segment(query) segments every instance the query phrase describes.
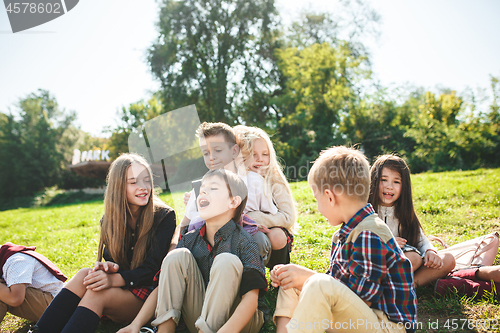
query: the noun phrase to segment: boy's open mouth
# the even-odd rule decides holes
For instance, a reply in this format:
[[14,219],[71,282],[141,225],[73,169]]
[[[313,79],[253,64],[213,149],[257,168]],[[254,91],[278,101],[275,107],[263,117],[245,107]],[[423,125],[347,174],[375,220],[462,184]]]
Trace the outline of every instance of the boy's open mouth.
[[200,199],[202,200],[199,200],[199,204],[200,208],[202,208],[206,207],[210,204],[208,200],[204,199]]

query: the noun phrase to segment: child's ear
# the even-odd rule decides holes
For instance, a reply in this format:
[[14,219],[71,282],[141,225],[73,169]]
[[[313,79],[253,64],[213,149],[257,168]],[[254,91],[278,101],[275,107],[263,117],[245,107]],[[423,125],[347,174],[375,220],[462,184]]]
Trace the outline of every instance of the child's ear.
[[243,199],[239,196],[234,196],[231,200],[231,202],[229,206],[230,209],[236,208],[241,204],[242,200]]
[[336,194],[332,191],[329,189],[325,189],[323,195],[325,195],[328,199],[331,206],[334,206],[337,199]]
[[240,151],[240,148],[238,144],[234,144],[232,148],[231,148],[233,159],[235,159],[238,155]]

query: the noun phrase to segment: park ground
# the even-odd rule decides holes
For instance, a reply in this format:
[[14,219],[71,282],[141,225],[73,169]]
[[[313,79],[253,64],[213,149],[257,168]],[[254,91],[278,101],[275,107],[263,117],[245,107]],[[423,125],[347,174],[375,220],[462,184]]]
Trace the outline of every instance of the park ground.
[[[48,257],[71,278],[80,268],[92,266],[97,255],[99,220],[103,213],[102,198],[82,202],[73,193],[68,201],[67,194],[56,191],[37,201],[42,203],[37,207],[8,210],[0,212],[0,244],[10,241],[17,244],[36,245],[38,251]],[[473,171],[460,171],[412,175],[413,191],[416,210],[427,235],[433,235],[443,238],[447,244],[451,245],[495,231],[500,231],[500,169],[481,169]],[[435,297],[432,286],[417,288],[419,304],[418,319],[422,326],[418,332],[500,332],[500,302],[496,292],[479,299],[463,297],[454,293],[444,297]],[[291,186],[299,214],[298,224],[299,228],[294,243],[292,262],[305,266],[323,273],[327,267],[331,238],[334,231],[317,210],[315,201],[306,182],[293,182]],[[11,333],[24,333],[29,329],[29,323],[8,315],[0,326],[0,332]],[[181,207],[182,194],[160,194],[161,198],[174,208]],[[121,325],[107,321],[101,323],[98,332],[105,333],[115,332]],[[274,288],[270,288],[266,300],[272,312],[277,292]],[[274,324],[267,322],[260,332],[275,332]],[[500,264],[500,254],[496,256],[495,264]],[[178,220],[182,218],[183,212],[178,209]]]

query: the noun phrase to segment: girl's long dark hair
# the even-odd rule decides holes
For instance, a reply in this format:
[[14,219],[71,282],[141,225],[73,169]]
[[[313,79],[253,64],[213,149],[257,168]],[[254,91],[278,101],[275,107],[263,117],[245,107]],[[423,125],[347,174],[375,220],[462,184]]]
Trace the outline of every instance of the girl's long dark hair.
[[419,243],[421,224],[415,212],[413,203],[410,173],[410,169],[403,159],[394,155],[384,155],[377,158],[371,169],[371,180],[369,201],[377,213],[381,202],[379,195],[379,186],[383,168],[385,167],[399,173],[401,177],[401,193],[399,199],[394,203],[395,211],[395,216],[399,221],[399,236],[407,240],[407,244],[415,247],[419,247]]

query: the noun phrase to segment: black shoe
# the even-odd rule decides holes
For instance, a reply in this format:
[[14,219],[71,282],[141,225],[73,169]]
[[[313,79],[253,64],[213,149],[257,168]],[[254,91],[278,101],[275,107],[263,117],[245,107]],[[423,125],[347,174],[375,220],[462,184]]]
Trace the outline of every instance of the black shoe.
[[41,333],[41,331],[37,325],[36,324],[33,326],[31,326],[27,333]]

